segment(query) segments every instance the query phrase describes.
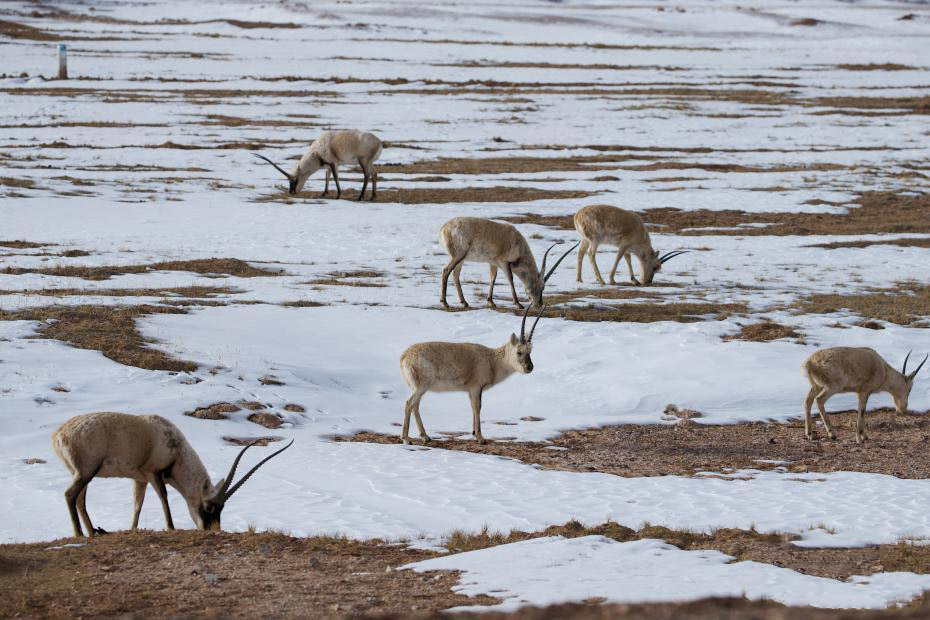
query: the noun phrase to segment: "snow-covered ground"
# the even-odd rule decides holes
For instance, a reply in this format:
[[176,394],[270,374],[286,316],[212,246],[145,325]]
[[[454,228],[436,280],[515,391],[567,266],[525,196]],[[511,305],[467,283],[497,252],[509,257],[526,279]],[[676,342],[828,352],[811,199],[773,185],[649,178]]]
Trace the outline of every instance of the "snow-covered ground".
[[[925,5],[890,2],[802,2],[748,9],[729,3],[524,2],[144,3],[50,4],[64,10],[105,19],[36,18],[32,3],[5,2],[0,17],[70,37],[70,81],[43,81],[55,73],[55,42],[1,38],[0,90],[0,237],[58,245],[0,252],[0,311],[49,305],[158,303],[164,297],[95,296],[94,290],[221,286],[235,290],[215,298],[229,304],[143,318],[138,328],[172,356],[198,363],[198,371],[180,374],[127,367],[93,352],[34,337],[39,323],[0,321],[0,542],[47,540],[71,533],[62,493],[69,480],[48,442],[51,432],[72,415],[102,410],[163,414],[181,427],[216,479],[224,474],[236,451],[222,436],[277,435],[297,442],[254,477],[223,514],[226,529],[275,528],[303,535],[335,533],[436,545],[450,529],[539,529],[574,518],[593,525],[609,518],[634,528],[645,522],[695,530],[734,527],[797,533],[805,546],[856,546],[930,537],[930,482],[874,474],[738,472],[739,480],[695,477],[620,478],[603,474],[546,471],[499,457],[402,446],[335,443],[329,437],[361,430],[398,433],[407,389],[398,372],[398,357],[409,344],[430,339],[500,344],[519,327],[519,317],[486,309],[447,314],[438,307],[439,273],[447,260],[436,238],[443,221],[458,215],[570,214],[586,204],[768,212],[842,213],[861,190],[926,191],[930,145],[922,116],[833,107],[819,98],[926,96],[930,15]],[[674,302],[746,303],[757,316],[690,323],[588,323],[546,319],[539,324],[533,354],[536,369],[485,394],[482,429],[489,439],[544,441],[565,429],[622,423],[660,423],[667,403],[701,410],[708,424],[798,416],[807,387],[799,365],[817,346],[871,345],[897,365],[908,350],[930,351],[928,331],[888,324],[884,330],[830,327],[857,322],[851,314],[795,315],[791,303],[810,293],[859,291],[930,278],[929,250],[889,245],[826,251],[811,244],[859,237],[682,236],[655,232],[655,246],[696,250],[668,264],[656,280],[679,286],[649,289]],[[670,600],[724,593],[827,606],[884,607],[930,585],[911,574],[882,574],[847,584],[649,541],[622,544],[586,538],[537,540],[423,563],[417,569],[465,569],[463,592],[507,591],[505,606],[605,597],[611,600]],[[589,198],[511,203],[396,204],[312,199],[262,202],[283,180],[248,154],[255,148],[283,163],[300,155],[321,127],[369,128],[390,143],[381,158],[381,189],[519,187],[603,192]],[[450,173],[440,183],[393,171],[389,165],[449,157],[577,157],[604,154],[596,145],[615,145],[631,159],[580,170],[483,174]],[[168,271],[123,275],[100,281],[34,274],[4,275],[1,269],[83,265],[126,265],[213,257],[234,257],[284,274],[276,277],[222,278]],[[99,479],[90,486],[89,511],[106,530],[129,526],[131,484]],[[470,411],[465,394],[428,395],[423,401],[424,423],[434,438],[469,429]],[[216,422],[182,415],[212,402],[258,400],[287,421],[272,432],[246,421],[246,410]],[[762,314],[802,330],[808,343],[722,341]],[[661,88],[774,92],[810,102],[804,106],[663,94]],[[353,269],[381,272],[376,287],[317,286],[309,281]],[[537,257],[555,240],[574,241],[575,232],[521,225]],[[487,268],[470,263],[464,270],[466,294],[477,302],[486,289]],[[574,291],[574,255],[559,268],[546,292]],[[910,394],[911,409],[930,410],[930,380],[922,379]],[[144,527],[162,527],[161,509],[151,496],[141,518]],[[669,161],[684,163],[680,169],[632,170],[627,167]],[[81,289],[83,294],[56,298],[34,293],[49,288]],[[170,493],[177,523],[190,525],[180,496]],[[301,26],[243,28],[225,19]],[[902,66],[892,71],[837,67],[886,63]],[[706,163],[757,167],[751,172],[716,170]],[[354,198],[358,180],[346,171],[342,187]],[[677,581],[632,585],[664,572]],[[853,407],[851,396],[836,396],[829,407]],[[606,576],[558,588],[579,574]],[[71,259],[57,255],[70,248],[91,252]],[[606,248],[599,264],[608,269],[614,254]],[[326,304],[319,307],[284,307],[298,301]],[[510,299],[498,278],[499,303]],[[270,374],[285,385],[260,384]],[[883,394],[871,406],[891,404]]]

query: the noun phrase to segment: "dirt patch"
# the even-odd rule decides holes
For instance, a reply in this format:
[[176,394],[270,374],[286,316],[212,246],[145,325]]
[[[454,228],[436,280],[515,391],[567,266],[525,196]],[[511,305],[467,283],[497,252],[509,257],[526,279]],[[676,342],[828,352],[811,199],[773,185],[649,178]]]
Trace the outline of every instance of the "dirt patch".
[[[577,190],[551,190],[536,188],[499,186],[494,187],[438,188],[415,188],[391,190],[379,190],[377,201],[384,203],[417,204],[440,204],[474,202],[526,202],[538,200],[563,200],[583,198],[601,193]],[[284,192],[275,193],[257,198],[255,202],[293,201],[294,197]],[[358,194],[351,190],[343,193],[343,200],[356,199]],[[330,198],[335,195],[331,193]]]
[[231,445],[240,446],[254,445],[261,446],[266,446],[274,442],[282,441],[285,437],[277,436],[251,437],[241,437],[223,436],[223,440]]
[[862,248],[877,245],[889,245],[901,247],[911,247],[930,248],[930,238],[901,238],[897,239],[873,240],[833,242],[818,244],[813,244],[806,247],[816,247],[826,249],[855,248]]
[[51,246],[57,244],[47,243],[42,243],[30,242],[22,240],[0,240],[0,247],[3,247],[15,249],[33,249]]
[[281,381],[273,375],[267,375],[259,378],[259,383],[264,386],[282,386],[286,384]]
[[853,71],[894,71],[919,70],[919,67],[893,63],[883,63],[879,64],[873,63],[867,64],[837,64],[834,68],[842,70]]
[[[687,236],[716,235],[740,236],[847,235],[905,233],[930,233],[930,218],[925,217],[930,207],[930,193],[908,195],[891,192],[865,192],[854,201],[859,207],[850,207],[846,213],[751,213],[735,210],[704,210],[684,211],[673,208],[648,209],[642,212],[644,221],[658,230]],[[518,224],[535,224],[563,230],[574,230],[573,215],[555,216],[530,213],[518,216],[496,218]],[[815,200],[814,204],[833,204]]]
[[284,409],[285,411],[297,413],[303,413],[307,410],[304,406],[297,404],[292,403],[284,405]]
[[221,420],[228,418],[225,414],[240,411],[240,407],[232,403],[226,402],[221,402],[187,412],[184,415],[200,419]]
[[163,297],[167,296],[187,298],[209,298],[219,295],[225,295],[241,292],[240,290],[227,287],[212,287],[192,286],[190,287],[182,287],[155,289],[80,289],[72,288],[50,289],[38,289],[0,290],[0,295],[20,295],[57,297],[82,296],[131,297],[135,296],[146,297]]
[[386,287],[387,285],[381,282],[373,282],[368,280],[372,278],[384,278],[385,272],[370,270],[357,270],[355,271],[347,271],[333,272],[328,274],[322,278],[317,278],[304,283],[312,285],[346,286],[357,287]]
[[0,186],[23,188],[24,189],[33,189],[35,185],[35,181],[31,179],[7,177],[0,177]]
[[241,260],[229,258],[212,258],[181,261],[168,261],[142,265],[96,266],[65,265],[43,269],[6,267],[2,272],[7,275],[15,275],[33,273],[64,277],[75,277],[90,280],[105,280],[115,275],[146,273],[150,271],[180,271],[198,273],[204,275],[215,275],[219,274],[240,277],[265,277],[282,275],[279,272],[256,268]]
[[376,41],[422,44],[470,45],[491,46],[520,47],[569,48],[579,48],[625,50],[645,50],[649,51],[658,50],[705,51],[721,51],[720,48],[710,47],[666,46],[644,45],[623,45],[596,43],[590,44],[584,43],[521,42],[478,40],[427,39],[374,38],[352,39],[350,40],[368,43]]
[[0,617],[128,617],[143,612],[150,617],[234,617],[343,618],[369,614],[395,613],[400,617],[462,605],[493,604],[496,600],[485,596],[470,598],[450,592],[459,579],[456,572],[421,573],[393,570],[404,564],[435,557],[437,553],[409,550],[377,541],[359,542],[341,538],[296,538],[274,533],[238,534],[184,530],[169,532],[123,532],[95,538],[82,547],[47,549],[51,544],[0,545]]
[[261,412],[250,414],[247,419],[251,422],[258,424],[266,428],[275,429],[282,427],[283,421],[276,415],[269,412]]
[[793,328],[779,324],[773,321],[762,321],[762,322],[743,325],[738,333],[733,335],[724,336],[723,340],[727,341],[738,340],[743,340],[757,342],[767,342],[779,339],[788,338],[800,339],[803,337]]
[[[855,411],[843,411],[830,415],[839,440],[830,441],[822,431],[814,442],[804,438],[803,421],[796,420],[786,424],[761,422],[726,425],[710,425],[693,422],[686,424],[625,425],[566,432],[547,443],[496,441],[480,447],[473,439],[434,440],[431,447],[505,456],[550,469],[581,472],[594,471],[629,477],[667,475],[693,475],[699,472],[719,472],[734,469],[770,469],[782,463],[789,472],[859,471],[893,475],[900,478],[919,479],[930,477],[930,462],[926,458],[926,447],[930,439],[930,415],[896,415],[891,408],[868,412],[865,419],[869,440],[861,446],[855,443]],[[360,433],[351,437],[336,437],[340,441],[362,441],[378,443],[400,443],[399,436],[370,433]],[[798,395],[798,412],[803,414],[803,389]],[[463,418],[461,428],[465,429],[467,421]]]
[[[852,312],[867,319],[878,320],[914,327],[928,327],[927,317],[930,313],[930,285],[913,282],[908,282],[889,289],[871,289],[864,293],[847,295],[837,294],[815,294],[800,301],[798,307],[801,312],[811,314],[826,314],[836,312]],[[871,325],[865,324],[862,326],[880,329],[884,328],[879,324]]]
[[237,404],[248,410],[253,411],[261,410],[266,408],[265,404],[255,401],[247,401],[243,400],[238,402]]
[[[650,303],[625,304],[593,304],[571,306],[565,305],[548,307],[543,316],[561,318],[574,321],[593,322],[605,321],[647,323],[662,321],[673,321],[683,323],[688,323],[712,320],[723,320],[735,314],[746,314],[749,308],[743,303]],[[498,310],[504,313],[508,310]]]
[[78,348],[96,350],[108,358],[125,365],[151,370],[180,371],[189,372],[197,369],[197,365],[192,362],[175,359],[163,352],[148,346],[153,340],[143,338],[136,328],[135,319],[152,314],[185,314],[184,310],[172,307],[144,305],[124,307],[83,305],[70,307],[53,306],[13,311],[0,311],[0,320],[22,320],[43,322],[37,332],[39,337],[60,340]]
[[686,71],[690,69],[684,67],[652,65],[632,65],[600,64],[596,63],[590,64],[531,62],[511,62],[477,61],[469,61],[450,63],[431,63],[431,66],[473,68],[510,68],[573,69],[583,70],[614,71],[639,71],[643,70],[654,71]]

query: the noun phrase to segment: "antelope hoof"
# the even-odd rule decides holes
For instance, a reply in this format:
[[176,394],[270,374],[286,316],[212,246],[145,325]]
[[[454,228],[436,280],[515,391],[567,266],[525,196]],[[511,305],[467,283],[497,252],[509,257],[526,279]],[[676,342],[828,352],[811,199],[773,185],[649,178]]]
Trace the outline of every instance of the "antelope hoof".
[[640,286],[641,284],[641,283],[638,279],[634,278],[631,280],[634,286]]
[[362,201],[363,199],[363,195],[361,194],[359,194],[359,198],[358,196],[357,201]]
[[516,307],[521,310],[525,308],[524,307],[520,302],[515,302]]
[[445,299],[441,299],[440,302],[443,308],[445,309],[449,309],[449,305]]
[[462,304],[463,308],[470,308],[470,305],[465,301],[463,301]]
[[805,432],[805,434],[806,438],[810,441],[813,441],[815,438],[815,434],[812,432]]
[[609,282],[610,285],[615,285],[619,284],[613,279],[610,279]]
[[605,286],[607,285],[603,279],[599,279],[598,282],[600,285]]
[[108,534],[108,532],[102,528],[96,527],[94,527],[92,531],[92,535],[103,535]]
[[403,445],[410,445],[410,441],[409,438],[403,437],[402,440]]
[[489,307],[496,308],[496,304],[492,299],[488,299],[488,303]]
[[431,438],[427,435],[422,435],[421,438],[424,444],[427,444],[431,442]]
[[835,434],[831,432],[829,435],[829,439],[835,441],[837,438]]
[[480,435],[475,439],[477,439],[477,443],[480,445],[485,445],[487,444],[487,440],[481,436]]
[[328,196],[328,192],[323,192],[317,197],[322,198],[324,198]]

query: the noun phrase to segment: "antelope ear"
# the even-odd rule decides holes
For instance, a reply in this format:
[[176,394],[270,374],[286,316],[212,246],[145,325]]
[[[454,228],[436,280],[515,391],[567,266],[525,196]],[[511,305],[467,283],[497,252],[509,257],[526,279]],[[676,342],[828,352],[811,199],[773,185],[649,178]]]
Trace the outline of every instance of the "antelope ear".
[[205,493],[205,499],[212,499],[216,497],[219,493],[223,487],[225,482],[225,478],[221,478],[212,488],[208,489]]
[[513,333],[512,332],[510,339],[510,343],[513,345],[518,345],[519,341],[518,337]]

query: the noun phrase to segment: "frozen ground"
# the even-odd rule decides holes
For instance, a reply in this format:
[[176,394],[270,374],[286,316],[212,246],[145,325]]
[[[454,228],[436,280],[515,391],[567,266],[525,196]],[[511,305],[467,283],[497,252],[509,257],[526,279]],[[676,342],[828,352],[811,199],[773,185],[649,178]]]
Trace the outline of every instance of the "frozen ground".
[[[55,41],[1,37],[0,99],[0,239],[57,244],[33,249],[0,248],[0,268],[46,269],[58,265],[125,265],[228,256],[284,273],[279,277],[221,278],[169,271],[123,275],[100,281],[27,273],[0,276],[0,311],[49,305],[160,303],[159,289],[197,285],[230,287],[217,307],[194,304],[188,314],[146,316],[138,328],[165,352],[200,365],[192,374],[141,370],[56,341],[32,338],[39,323],[0,321],[0,542],[47,540],[71,532],[61,494],[69,478],[51,451],[49,434],[71,415],[102,410],[163,414],[182,428],[216,479],[224,474],[236,450],[221,438],[274,434],[297,442],[257,475],[224,513],[224,526],[399,539],[435,546],[451,529],[539,529],[574,518],[593,525],[610,518],[633,528],[645,522],[701,531],[730,526],[800,534],[806,546],[855,546],[930,536],[930,482],[872,474],[741,472],[746,480],[693,477],[619,478],[603,474],[543,471],[508,459],[414,447],[335,443],[327,438],[364,429],[397,434],[406,392],[396,364],[402,350],[414,342],[441,339],[498,345],[519,328],[519,317],[483,308],[448,314],[438,308],[439,273],[446,260],[436,236],[443,221],[457,215],[569,214],[586,204],[785,213],[844,213],[860,191],[926,192],[930,157],[925,120],[903,99],[927,94],[930,15],[924,5],[889,2],[790,3],[753,11],[730,3],[635,4],[524,2],[507,3],[204,3],[85,4],[5,2],[0,16],[70,42],[71,81],[52,81]],[[797,315],[792,302],[812,293],[862,291],[930,277],[927,248],[887,246],[826,250],[809,245],[862,236],[680,236],[658,232],[652,235],[659,249],[693,248],[656,277],[678,287],[650,289],[671,302],[737,303],[803,331],[807,343],[722,341],[748,318],[688,323],[590,323],[545,319],[537,330],[533,375],[514,377],[485,395],[483,421],[487,438],[543,441],[564,429],[621,423],[659,423],[668,402],[703,411],[709,424],[796,417],[807,389],[799,363],[819,345],[872,345],[896,365],[909,350],[930,351],[928,330],[886,324],[884,330],[830,327],[857,322],[852,314]],[[472,592],[508,588],[508,606],[603,596],[613,600],[664,600],[727,593],[830,606],[883,607],[928,585],[914,575],[877,575],[867,586],[810,578],[776,567],[727,562],[720,554],[677,551],[652,541],[620,544],[588,539],[534,541],[440,560],[468,572],[462,586]],[[381,158],[382,190],[512,187],[603,192],[583,199],[434,204],[281,199],[282,178],[248,154],[255,149],[284,163],[299,156],[320,129],[333,127],[370,128],[390,143]],[[628,160],[488,174],[395,172],[390,165],[450,158],[591,158],[607,153],[629,155]],[[104,529],[129,525],[131,484],[100,479],[90,487],[90,512]],[[424,423],[434,438],[467,430],[470,414],[464,393],[424,398]],[[237,400],[258,400],[287,421],[272,432],[246,421],[247,410],[215,422],[183,416],[198,406]],[[651,571],[693,575],[693,586],[619,595],[614,583],[642,577],[646,559]],[[307,284],[337,271],[379,271],[373,288]],[[555,240],[573,241],[575,232],[521,225],[538,257]],[[486,289],[487,268],[472,263],[464,269],[466,294],[476,302]],[[574,255],[560,267],[546,292],[574,291]],[[612,575],[575,590],[550,586],[580,572]],[[841,97],[901,98],[901,107],[853,107]],[[911,410],[930,410],[930,382],[923,378],[911,393]],[[141,522],[161,528],[160,506],[150,495]],[[110,289],[153,289],[153,296],[95,295]],[[182,501],[171,493],[177,523],[190,526]],[[509,583],[492,569],[522,560]],[[342,188],[354,198],[359,179],[345,170]],[[35,294],[55,288],[81,290],[64,298]],[[855,399],[835,396],[830,409],[850,408]],[[502,307],[510,296],[499,277],[496,291]],[[526,583],[544,565],[547,582]],[[322,307],[284,307],[280,303],[309,301]],[[89,256],[61,258],[63,250],[84,250]],[[599,259],[603,271],[613,259],[609,248]],[[285,385],[260,384],[270,374]],[[883,394],[871,406],[891,404]]]

